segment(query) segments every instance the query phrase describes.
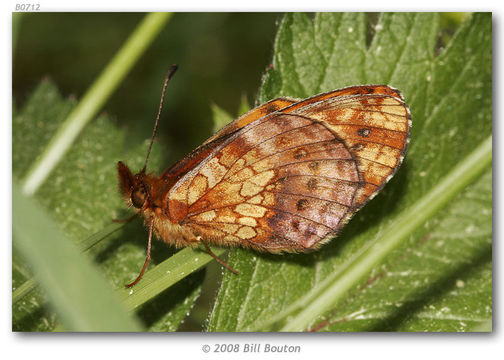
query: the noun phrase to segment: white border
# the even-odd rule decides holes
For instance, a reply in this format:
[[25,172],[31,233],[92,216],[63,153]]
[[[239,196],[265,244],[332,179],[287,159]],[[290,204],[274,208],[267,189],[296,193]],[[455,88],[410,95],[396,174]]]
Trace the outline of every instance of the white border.
[[[8,0],[2,2],[1,40],[2,44],[1,68],[2,74],[2,109],[4,113],[0,131],[2,151],[0,168],[3,172],[2,181],[2,227],[3,231],[1,255],[2,269],[1,323],[2,355],[15,358],[37,358],[66,359],[73,358],[162,359],[184,357],[204,359],[249,358],[299,359],[318,358],[348,359],[352,358],[387,359],[424,359],[429,354],[436,359],[476,359],[482,357],[491,358],[500,353],[504,343],[500,329],[501,319],[498,302],[502,283],[498,263],[502,256],[498,225],[503,223],[502,214],[496,211],[497,218],[494,236],[494,290],[494,328],[494,334],[252,334],[48,334],[20,334],[11,332],[11,251],[10,247],[11,231],[11,105],[12,68],[11,47],[11,13],[19,2]],[[39,1],[42,11],[98,11],[102,12],[155,11],[379,11],[387,10],[424,11],[494,11],[494,106],[495,160],[496,210],[502,202],[501,193],[497,188],[501,179],[499,159],[503,159],[502,146],[498,146],[498,139],[502,139],[502,126],[498,126],[502,93],[500,87],[502,77],[498,60],[502,60],[502,26],[501,22],[502,6],[488,0],[448,2],[427,0],[409,6],[405,1],[346,1],[332,2],[313,0],[306,2],[259,0],[240,3],[228,1],[184,1],[180,2],[145,0],[138,2],[91,0],[85,1]],[[261,343],[302,345],[302,352],[298,354],[219,354],[202,352],[203,344],[230,343]]]

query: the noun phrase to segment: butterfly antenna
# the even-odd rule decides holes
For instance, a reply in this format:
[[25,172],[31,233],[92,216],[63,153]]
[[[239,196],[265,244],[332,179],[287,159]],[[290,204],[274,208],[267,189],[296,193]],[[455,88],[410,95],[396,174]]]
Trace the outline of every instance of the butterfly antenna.
[[167,86],[168,82],[173,75],[176,71],[178,67],[174,63],[169,69],[166,75],[161,95],[160,103],[157,116],[155,122],[152,135],[145,162],[142,172],[146,171],[148,161],[152,147],[154,139],[156,134],[161,113],[164,100],[165,93]]

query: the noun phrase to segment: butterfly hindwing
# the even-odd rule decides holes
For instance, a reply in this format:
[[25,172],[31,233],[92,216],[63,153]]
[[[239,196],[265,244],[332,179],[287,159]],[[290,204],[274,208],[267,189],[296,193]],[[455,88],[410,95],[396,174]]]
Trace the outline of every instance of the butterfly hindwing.
[[355,161],[345,145],[322,123],[303,116],[274,113],[249,124],[237,132],[208,158],[180,180],[169,193],[171,202],[184,203],[185,209],[171,216],[183,216],[182,223],[210,241],[215,240],[225,244],[240,244],[271,252],[286,251],[303,251],[314,248],[343,224],[348,214],[352,213],[353,195],[361,184]]

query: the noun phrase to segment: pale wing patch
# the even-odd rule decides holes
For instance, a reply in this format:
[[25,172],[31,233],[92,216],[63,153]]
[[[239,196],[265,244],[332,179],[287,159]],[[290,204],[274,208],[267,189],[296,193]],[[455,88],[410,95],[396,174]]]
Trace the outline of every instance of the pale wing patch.
[[241,215],[248,217],[252,217],[259,218],[264,216],[267,209],[261,206],[260,206],[244,203],[240,203],[234,208],[235,212]]
[[252,227],[256,227],[257,225],[257,221],[255,218],[251,217],[240,217],[238,220],[239,223],[243,225],[251,226]]
[[257,234],[254,228],[247,226],[243,226],[237,231],[236,236],[237,236],[242,239],[250,239],[254,238]]
[[208,211],[201,213],[198,214],[193,217],[194,220],[204,222],[210,222],[215,220],[216,218],[216,212],[213,210],[209,210],[211,211]]
[[220,164],[218,158],[213,158],[202,166],[199,173],[207,178],[208,186],[209,188],[213,188],[215,185],[221,181],[227,171],[227,168]]
[[207,191],[208,187],[208,178],[202,175],[197,175],[194,179],[191,185],[189,186],[188,191],[187,201],[189,205],[193,204],[194,203]]

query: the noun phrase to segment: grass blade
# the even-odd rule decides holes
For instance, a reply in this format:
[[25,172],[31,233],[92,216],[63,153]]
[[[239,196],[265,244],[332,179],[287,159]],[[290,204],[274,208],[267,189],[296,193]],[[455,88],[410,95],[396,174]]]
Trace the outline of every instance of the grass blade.
[[22,190],[25,195],[33,195],[47,178],[56,165],[62,158],[83,128],[94,117],[135,63],[160,31],[165,23],[171,18],[172,13],[154,13],[146,16],[141,23],[86,93],[76,108],[72,111],[39,158],[32,165],[23,181]]
[[50,300],[51,305],[59,315],[66,329],[73,331],[141,331],[140,325],[127,313],[113,293],[109,286],[96,269],[63,234],[58,227],[41,207],[32,200],[22,194],[18,184],[13,183],[13,231],[14,245],[22,252],[29,263]]
[[[166,289],[175,284],[192,273],[200,269],[215,259],[205,251],[195,250],[191,248],[185,248],[172,256],[149,271],[145,273],[141,281],[131,289],[122,289],[118,290],[119,294],[125,306],[128,310],[132,310],[145,303]],[[213,248],[212,250],[218,257],[227,251],[225,248]]]
[[[117,223],[112,223],[100,231],[87,238],[78,244],[78,246],[81,252],[86,252],[103,239],[121,228],[124,225]],[[33,278],[30,278],[20,286],[14,290],[12,296],[12,300],[13,304],[14,304],[21,299],[35,288],[37,284]]]

